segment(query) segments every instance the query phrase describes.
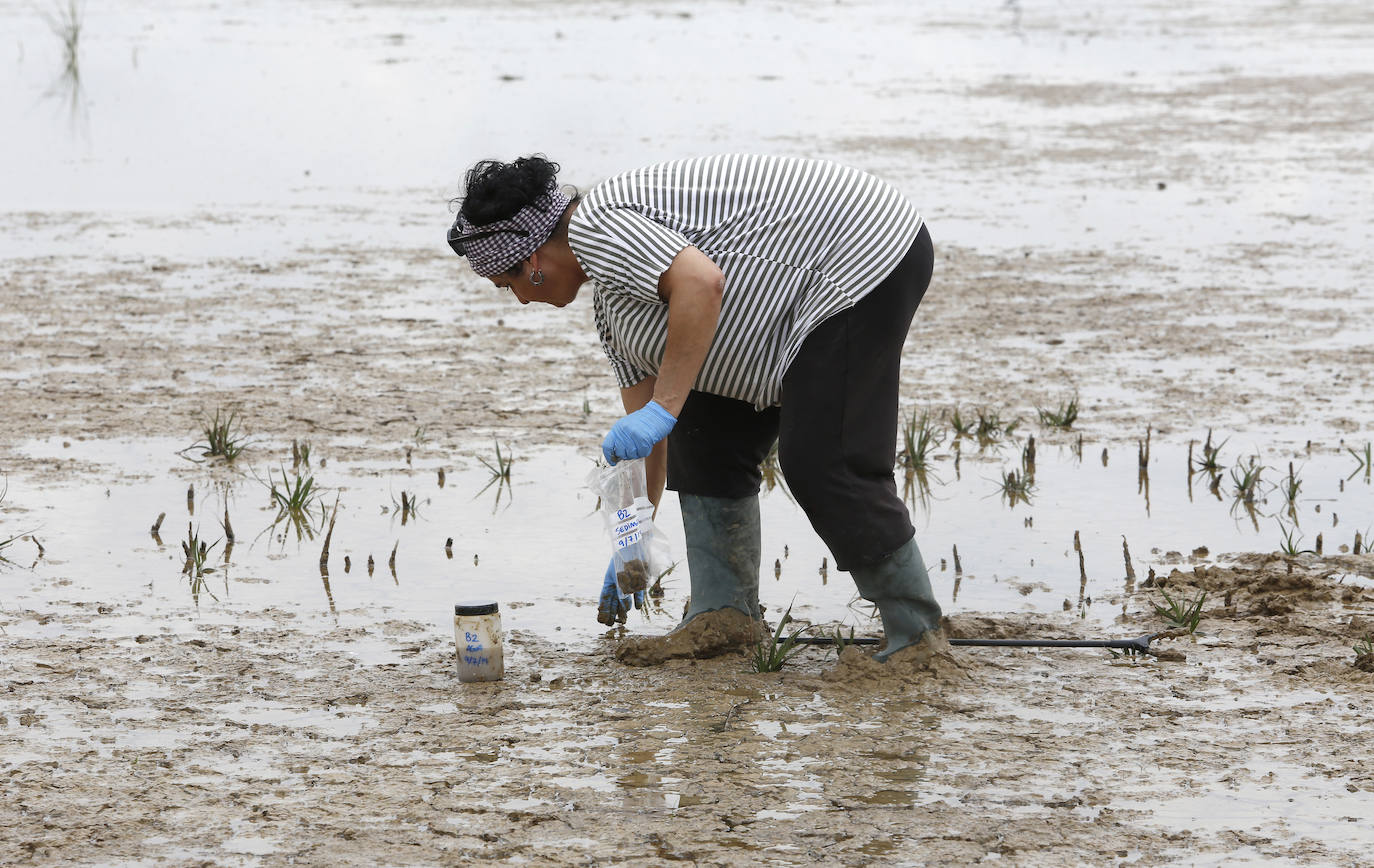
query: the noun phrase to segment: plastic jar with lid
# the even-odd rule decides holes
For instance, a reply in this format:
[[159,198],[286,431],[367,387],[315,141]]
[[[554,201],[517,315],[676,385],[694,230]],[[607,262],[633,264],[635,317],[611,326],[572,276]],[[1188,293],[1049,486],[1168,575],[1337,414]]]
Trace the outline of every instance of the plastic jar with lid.
[[480,600],[456,604],[454,622],[458,675],[461,682],[473,682],[502,680],[504,673],[504,666],[499,605],[494,601]]

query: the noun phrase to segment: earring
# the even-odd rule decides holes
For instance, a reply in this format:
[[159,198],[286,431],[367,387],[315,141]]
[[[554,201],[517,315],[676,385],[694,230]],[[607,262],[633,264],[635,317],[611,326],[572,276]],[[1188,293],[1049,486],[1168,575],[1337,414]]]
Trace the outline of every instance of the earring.
[[545,279],[542,270],[534,270],[530,276],[530,283],[535,286],[541,286]]

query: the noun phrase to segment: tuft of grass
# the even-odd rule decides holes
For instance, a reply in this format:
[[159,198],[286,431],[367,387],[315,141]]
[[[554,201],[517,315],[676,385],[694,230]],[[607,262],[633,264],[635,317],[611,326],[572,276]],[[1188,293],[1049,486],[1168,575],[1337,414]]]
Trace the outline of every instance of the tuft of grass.
[[1167,590],[1161,588],[1160,592],[1166,604],[1160,604],[1152,601],[1151,604],[1156,614],[1162,618],[1170,629],[1185,630],[1189,633],[1194,633],[1200,623],[1202,607],[1206,597],[1206,591],[1200,591],[1197,597],[1191,600],[1175,599],[1168,594]]
[[832,632],[829,635],[831,639],[837,658],[841,655],[848,646],[853,643],[855,636],[855,629],[851,625],[847,636],[843,633],[840,625],[836,625]]
[[198,578],[214,571],[213,567],[207,566],[209,554],[220,542],[208,544],[199,538],[198,530],[193,530],[192,526],[188,521],[188,539],[182,542],[182,547],[185,558],[182,574]]
[[785,627],[793,620],[790,614],[792,606],[788,606],[769,638],[759,643],[754,647],[750,661],[753,671],[761,673],[779,671],[786,660],[801,647],[796,642],[809,626],[802,626],[785,637],[783,635]]
[[647,591],[649,597],[657,599],[661,599],[665,594],[663,580],[673,572],[680,562],[676,560],[665,569],[659,573]]
[[1072,397],[1062,401],[1055,408],[1043,407],[1037,407],[1037,413],[1041,424],[1049,427],[1067,429],[1071,428],[1079,414],[1079,397],[1076,392]]
[[997,442],[1004,438],[1012,436],[1016,428],[1020,423],[1020,418],[1014,418],[1005,422],[1001,417],[1001,411],[991,408],[979,407],[976,411],[977,418],[974,428],[974,434],[981,444],[986,445]]
[[313,475],[297,470],[290,474],[282,467],[279,481],[270,469],[266,484],[269,488],[271,502],[278,510],[272,521],[272,527],[286,521],[295,532],[297,539],[313,539],[317,525],[322,525],[326,517],[327,510],[321,499],[323,490],[316,485]]
[[1008,500],[1009,505],[1014,507],[1017,503],[1030,503],[1034,487],[1033,478],[1023,470],[1007,470],[1003,469],[1000,487],[1000,494]]
[[947,417],[956,437],[969,437],[973,435],[975,422],[972,420],[967,420],[962,417],[960,408],[956,405],[947,412]]
[[503,455],[499,441],[494,441],[495,449],[494,461],[489,461],[485,458],[479,456],[479,461],[491,472],[492,482],[502,481],[509,483],[511,476],[511,470],[514,458],[512,454]]
[[911,414],[903,423],[902,436],[903,447],[898,456],[899,463],[910,471],[923,470],[927,468],[931,452],[943,442],[943,436],[937,427],[928,410],[922,410],[918,416],[914,409]]
[[1288,475],[1281,484],[1280,489],[1285,499],[1290,514],[1296,515],[1297,500],[1302,486],[1302,480],[1296,476],[1293,464],[1290,460],[1288,467]]
[[1303,554],[1316,554],[1315,549],[1300,549],[1299,545],[1304,536],[1295,527],[1288,527],[1280,520],[1279,525],[1283,538],[1279,549],[1287,556],[1297,556]]
[[514,456],[508,452],[503,455],[499,441],[494,441],[495,447],[494,459],[490,461],[486,458],[479,456],[479,461],[490,471],[490,478],[478,493],[478,497],[494,485],[497,487],[494,509],[499,505],[503,489],[509,497],[511,493],[511,472]]
[[1357,658],[1363,658],[1374,654],[1374,636],[1367,634],[1361,641],[1352,646]]
[[212,417],[204,416],[201,423],[201,439],[187,448],[182,453],[198,449],[202,458],[222,457],[226,462],[233,462],[250,443],[241,431],[240,418],[236,411],[226,412],[218,407]]
[[188,577],[193,600],[198,607],[200,592],[205,592],[218,602],[217,596],[210,590],[204,579],[205,575],[214,572],[214,568],[208,565],[210,553],[220,542],[209,544],[199,538],[198,533],[188,521],[188,532],[187,539],[181,543],[185,559],[182,574]]
[[269,485],[271,498],[282,516],[306,515],[318,501],[320,493],[311,474],[296,473],[293,479],[289,477],[284,467],[282,467],[280,487],[269,470]]
[[1206,440],[1202,447],[1202,457],[1195,461],[1192,468],[1199,472],[1206,472],[1215,476],[1220,474],[1221,470],[1219,455],[1221,450],[1229,440],[1229,438],[1216,445],[1212,444],[1212,430],[1209,428]]
[[1251,456],[1248,463],[1238,465],[1231,470],[1231,478],[1234,489],[1235,497],[1247,504],[1253,504],[1257,496],[1262,472],[1267,469],[1264,465],[1258,464],[1257,456]]
[[302,441],[292,440],[292,465],[293,471],[297,470],[303,465],[307,467],[310,465],[311,447],[309,441]]

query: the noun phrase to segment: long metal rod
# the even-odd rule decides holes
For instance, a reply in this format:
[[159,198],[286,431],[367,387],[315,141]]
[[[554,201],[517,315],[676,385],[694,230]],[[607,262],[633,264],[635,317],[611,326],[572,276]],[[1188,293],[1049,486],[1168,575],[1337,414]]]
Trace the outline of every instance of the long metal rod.
[[949,639],[951,645],[973,646],[1095,648],[1134,649],[1147,652],[1154,633],[1131,639],[1103,640],[1082,639],[1078,640],[1024,639]]
[[[950,639],[948,644],[962,646],[1084,648],[1101,648],[1130,649],[1145,653],[1150,652],[1150,643],[1157,634],[1146,634],[1137,638],[1109,640],[1091,639]],[[835,638],[828,636],[806,636],[796,638],[795,644],[812,645],[835,645]],[[878,645],[882,640],[875,637],[856,637],[843,640],[845,644],[864,645]]]

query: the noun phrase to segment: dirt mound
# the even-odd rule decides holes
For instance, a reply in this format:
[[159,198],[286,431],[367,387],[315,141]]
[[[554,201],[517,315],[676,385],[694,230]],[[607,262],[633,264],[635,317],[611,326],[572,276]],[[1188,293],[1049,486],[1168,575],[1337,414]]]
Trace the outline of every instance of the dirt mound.
[[920,641],[896,652],[884,663],[854,646],[847,647],[839,656],[836,666],[821,673],[826,682],[838,683],[865,692],[886,686],[959,682],[969,679],[972,662],[950,646],[944,628],[927,633]]
[[1203,617],[1238,619],[1284,615],[1305,609],[1324,608],[1335,602],[1350,604],[1359,602],[1369,595],[1366,590],[1339,581],[1342,573],[1369,569],[1369,563],[1345,563],[1353,559],[1330,560],[1272,555],[1245,555],[1229,566],[1200,565],[1187,572],[1175,568],[1167,576],[1153,576],[1142,583],[1145,588],[1156,587],[1169,594],[1171,598],[1191,600],[1204,591],[1207,596]]
[[967,613],[944,618],[942,625],[947,637],[955,639],[977,638],[982,639],[1013,639],[1030,638],[1053,639],[1081,638],[1081,626],[1073,626],[1051,614],[1037,613],[1001,613],[994,615]]
[[663,636],[633,637],[622,643],[615,651],[617,659],[629,666],[648,666],[657,665],[671,659],[713,657],[750,646],[767,638],[767,626],[732,607],[700,614]]

